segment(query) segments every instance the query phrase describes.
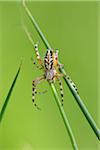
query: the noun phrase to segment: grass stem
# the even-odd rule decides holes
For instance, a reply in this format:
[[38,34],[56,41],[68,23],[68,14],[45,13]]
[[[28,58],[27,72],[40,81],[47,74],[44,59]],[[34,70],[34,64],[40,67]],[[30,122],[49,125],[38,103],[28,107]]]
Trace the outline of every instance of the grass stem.
[[98,139],[100,140],[100,131],[92,117],[85,105],[82,100],[80,96],[79,97],[79,93],[78,95],[76,91],[74,87],[73,89],[72,83],[71,85],[69,81],[66,77],[66,73],[64,69],[62,67],[61,71],[64,75],[64,79],[68,86],[75,99],[78,104],[80,108],[87,120],[94,132]]
[[7,95],[2,108],[0,114],[0,124],[4,116],[4,114],[6,110],[7,105],[10,99],[10,97],[14,88],[16,82],[19,74],[20,72],[21,67],[22,63],[21,63],[16,74],[12,84]]
[[30,11],[26,5],[25,0],[22,1],[24,9],[26,10],[27,14],[30,19],[36,30],[40,36],[42,40],[46,47],[47,48],[51,48],[50,45],[47,40],[44,36],[44,35],[39,27],[37,23],[33,17]]
[[61,103],[58,96],[57,92],[53,83],[51,83],[50,86],[54,95],[56,102],[58,107],[63,120],[67,131],[70,138],[71,142],[72,145],[74,150],[78,150],[78,147],[75,140],[73,133],[68,120],[62,105],[61,104]]

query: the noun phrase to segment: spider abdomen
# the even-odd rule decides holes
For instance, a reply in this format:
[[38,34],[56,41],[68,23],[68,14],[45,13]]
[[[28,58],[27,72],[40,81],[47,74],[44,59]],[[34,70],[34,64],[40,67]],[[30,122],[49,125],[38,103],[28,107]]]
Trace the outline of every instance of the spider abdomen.
[[52,81],[54,77],[54,70],[52,69],[50,70],[46,70],[45,75],[45,76],[48,81]]
[[46,70],[51,70],[53,67],[53,54],[52,50],[47,50],[44,60],[44,65]]

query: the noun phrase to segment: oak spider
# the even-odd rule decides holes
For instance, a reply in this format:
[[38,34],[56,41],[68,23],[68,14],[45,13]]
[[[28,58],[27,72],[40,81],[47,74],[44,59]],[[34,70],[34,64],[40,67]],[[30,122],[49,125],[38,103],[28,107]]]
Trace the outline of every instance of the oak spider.
[[[35,43],[34,48],[36,55],[36,57],[38,62],[41,67],[42,70],[43,68],[44,74],[42,76],[38,77],[34,80],[33,79],[32,86],[33,86],[32,91],[32,100],[34,104],[35,107],[37,107],[37,109],[40,109],[36,103],[35,102],[35,96],[37,92],[36,87],[41,81],[46,79],[49,83],[55,82],[56,78],[58,80],[60,88],[61,99],[61,103],[63,107],[63,88],[62,83],[60,77],[63,76],[59,71],[59,68],[63,66],[61,63],[61,66],[58,62],[58,51],[57,49],[55,53],[53,50],[54,49],[47,49],[43,62],[42,60],[39,53],[38,48],[38,44],[36,44]],[[66,76],[67,78],[72,84],[76,91],[77,91],[77,89],[75,85],[69,77],[70,76]]]

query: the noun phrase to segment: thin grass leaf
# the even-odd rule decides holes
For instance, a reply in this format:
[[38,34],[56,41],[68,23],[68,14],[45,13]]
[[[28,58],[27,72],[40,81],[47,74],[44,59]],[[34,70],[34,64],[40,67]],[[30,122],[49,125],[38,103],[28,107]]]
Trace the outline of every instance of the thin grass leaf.
[[[57,92],[53,83],[51,84],[50,85],[50,86],[54,95],[56,102],[58,107],[63,120],[67,131],[68,131],[68,134],[70,138],[72,146],[74,150],[78,150],[78,147],[75,140],[72,130],[70,126],[66,115],[62,106],[61,107],[61,102],[58,96]],[[23,27],[23,28],[29,40],[34,47],[34,42],[26,27],[25,26],[24,24]]]
[[2,108],[0,114],[0,124],[4,116],[4,114],[6,110],[8,103],[10,99],[10,97],[12,93],[15,86],[15,84],[16,82],[21,69],[22,63],[21,63],[19,67],[15,77],[11,86],[7,95]]
[[34,48],[35,43],[34,43],[32,38],[25,25],[24,24],[22,25],[24,32],[25,30],[26,36],[27,34],[28,39],[31,43]]
[[[95,122],[87,109],[79,95],[76,93],[74,89],[70,83],[67,79],[66,77],[66,73],[64,69],[65,68],[60,68],[60,70],[64,75],[64,77],[63,77],[69,88],[74,97],[80,108],[87,120],[94,132],[99,140],[100,140],[100,130],[97,126]],[[23,6],[27,14],[35,28],[39,34],[42,40],[47,48],[51,48],[51,47],[48,42],[44,35],[43,34],[35,20],[27,6],[26,7],[25,0],[23,2]]]
[[73,133],[68,120],[63,108],[63,106],[61,106],[61,103],[58,96],[57,92],[53,83],[51,83],[50,86],[54,95],[56,102],[58,107],[63,120],[67,131],[70,138],[71,142],[72,145],[74,150],[78,150],[78,147],[75,140]]
[[[40,36],[42,40],[46,47],[47,48],[51,48],[48,42],[44,36],[38,25],[35,20],[32,16],[32,15],[28,8],[26,7],[25,0],[21,1],[23,2],[23,5],[26,11],[28,16],[30,19],[32,23],[32,25],[33,23],[36,30]],[[44,41],[44,39],[45,39],[45,40]]]
[[79,95],[70,83],[68,79],[65,77],[67,76],[65,70],[63,69],[60,71],[65,75],[64,79],[68,86],[75,99],[79,106],[84,115],[89,123],[94,132],[100,141],[100,131],[92,117],[85,105]]

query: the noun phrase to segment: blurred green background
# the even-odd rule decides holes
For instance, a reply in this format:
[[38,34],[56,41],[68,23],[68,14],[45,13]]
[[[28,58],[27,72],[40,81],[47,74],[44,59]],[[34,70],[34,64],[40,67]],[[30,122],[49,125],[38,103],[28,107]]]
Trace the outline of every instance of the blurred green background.
[[[32,101],[32,80],[44,73],[34,67],[30,58],[33,57],[35,61],[34,49],[28,40],[22,28],[22,22],[24,21],[25,24],[33,37],[34,41],[35,42],[39,41],[39,47],[42,59],[45,54],[45,48],[41,40],[37,34],[35,30],[23,9],[20,2],[0,2],[0,72],[0,111],[1,109],[8,91],[10,87],[19,66],[21,59],[23,59],[23,66],[12,94],[3,119],[0,128],[0,150],[72,150],[72,147],[67,133],[54,98],[50,88],[47,82],[43,82],[37,87],[40,92],[48,89],[47,93],[39,95],[39,93],[36,97],[37,104],[41,107],[42,111],[37,111],[34,107]],[[43,32],[47,39],[54,49],[59,48],[59,59],[64,65],[67,72],[71,77],[76,84],[78,88],[80,95],[96,123],[100,125],[99,120],[99,111],[100,107],[98,107],[99,103],[98,96],[98,44],[99,2],[28,2],[28,6]],[[71,126],[80,150],[99,150],[98,140],[92,130],[87,121],[80,110],[69,90],[63,81],[64,91],[64,108]],[[57,83],[56,82],[56,86],[59,94],[59,87]]]

